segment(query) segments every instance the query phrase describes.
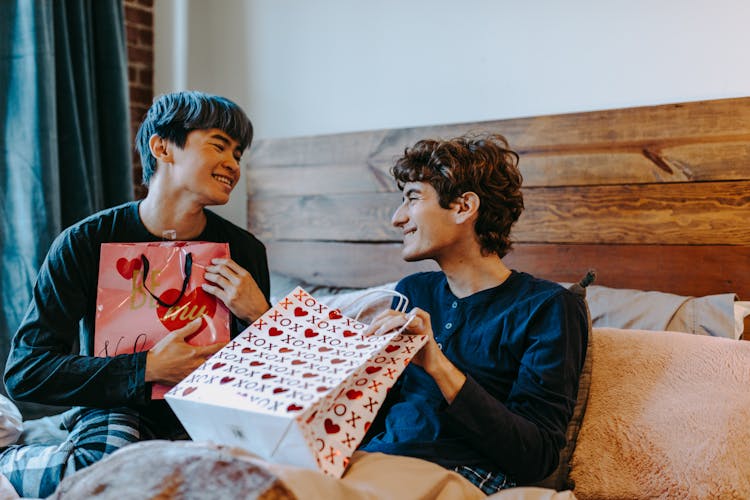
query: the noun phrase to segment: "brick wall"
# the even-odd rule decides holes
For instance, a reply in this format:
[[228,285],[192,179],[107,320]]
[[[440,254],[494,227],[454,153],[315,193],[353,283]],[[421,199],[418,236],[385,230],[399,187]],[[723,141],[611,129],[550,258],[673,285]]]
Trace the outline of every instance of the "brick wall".
[[[125,24],[127,35],[128,68],[129,82],[131,136],[134,140],[139,124],[152,102],[154,92],[153,87],[154,42],[153,29],[154,0],[124,0]],[[148,190],[140,184],[142,171],[138,155],[134,151],[133,156],[133,173],[135,198],[143,198]]]

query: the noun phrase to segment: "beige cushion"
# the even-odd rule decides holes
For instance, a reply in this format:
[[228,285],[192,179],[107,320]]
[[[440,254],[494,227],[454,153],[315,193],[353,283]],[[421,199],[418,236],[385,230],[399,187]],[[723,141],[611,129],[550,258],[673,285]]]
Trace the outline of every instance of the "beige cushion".
[[578,498],[750,498],[750,390],[750,342],[680,333],[594,328],[591,344],[593,359],[589,399],[571,463],[571,477],[575,482],[575,493]]

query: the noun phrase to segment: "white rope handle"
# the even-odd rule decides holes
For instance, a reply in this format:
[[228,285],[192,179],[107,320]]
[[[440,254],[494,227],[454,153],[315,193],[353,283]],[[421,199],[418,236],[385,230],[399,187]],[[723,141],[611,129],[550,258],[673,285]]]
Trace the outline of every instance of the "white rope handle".
[[[373,288],[351,301],[347,307],[351,307],[364,299],[374,295],[387,295],[399,298],[398,302],[394,309],[400,312],[405,312],[409,302],[408,298],[399,292],[395,290],[384,288]],[[359,321],[359,318],[369,302],[365,302],[360,308],[357,314],[354,318],[355,321]]]

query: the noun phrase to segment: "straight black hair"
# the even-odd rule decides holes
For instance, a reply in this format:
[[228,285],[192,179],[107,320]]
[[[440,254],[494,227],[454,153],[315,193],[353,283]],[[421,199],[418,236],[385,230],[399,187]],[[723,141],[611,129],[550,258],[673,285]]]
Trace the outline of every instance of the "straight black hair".
[[240,149],[244,151],[252,143],[253,129],[251,122],[243,110],[234,102],[226,98],[197,91],[181,91],[156,97],[139,128],[135,142],[136,149],[140,155],[143,172],[143,184],[147,186],[156,169],[156,161],[150,152],[149,139],[155,134],[183,149],[189,133],[194,130],[219,129],[238,142]]

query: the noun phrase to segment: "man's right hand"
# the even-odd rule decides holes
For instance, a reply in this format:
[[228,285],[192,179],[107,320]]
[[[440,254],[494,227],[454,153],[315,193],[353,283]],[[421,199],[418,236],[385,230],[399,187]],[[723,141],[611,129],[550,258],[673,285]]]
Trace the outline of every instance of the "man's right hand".
[[170,385],[175,385],[197,368],[208,358],[223,347],[225,343],[217,343],[204,346],[192,346],[185,339],[197,331],[202,323],[202,318],[197,318],[182,328],[171,332],[163,338],[147,353],[145,381]]

